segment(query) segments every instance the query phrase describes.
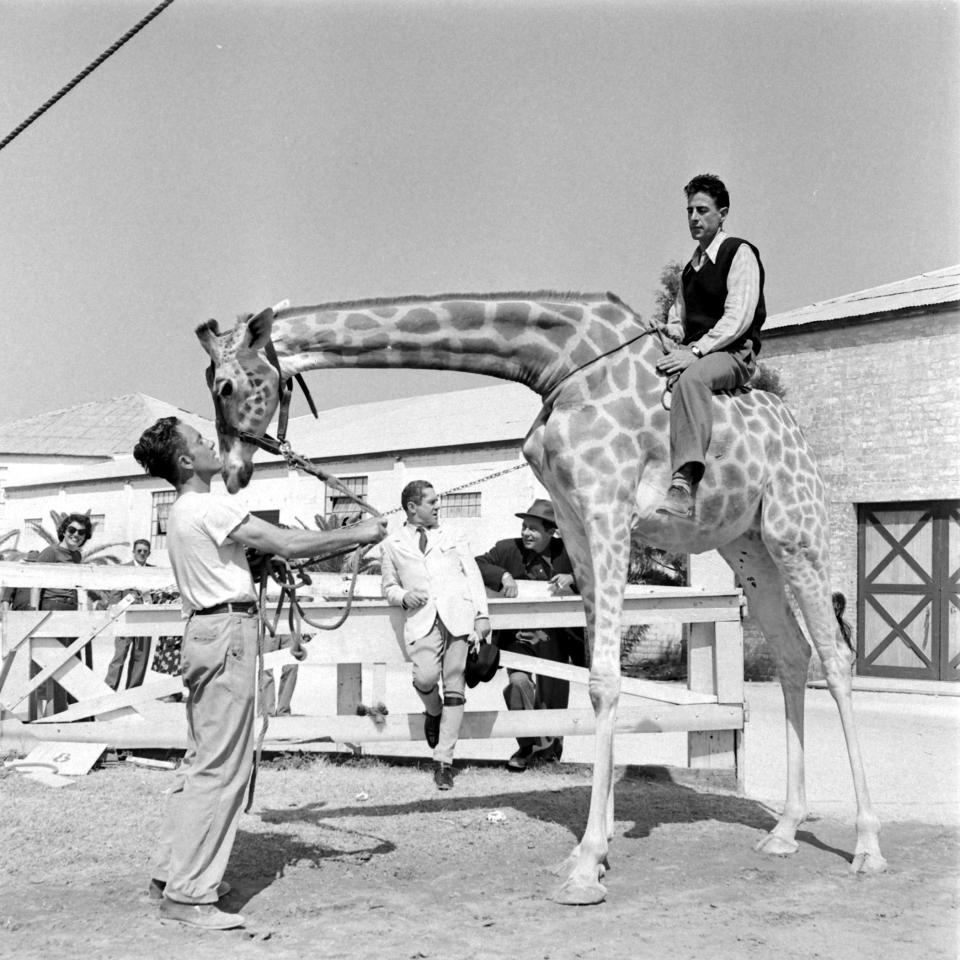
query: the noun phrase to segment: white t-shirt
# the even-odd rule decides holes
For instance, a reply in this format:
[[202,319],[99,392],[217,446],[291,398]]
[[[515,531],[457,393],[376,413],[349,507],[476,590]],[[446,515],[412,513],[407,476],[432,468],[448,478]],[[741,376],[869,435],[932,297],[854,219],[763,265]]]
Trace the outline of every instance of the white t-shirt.
[[243,546],[227,538],[248,515],[248,511],[229,497],[189,491],[180,495],[171,506],[167,527],[167,548],[182,602],[183,618],[189,617],[194,611],[227,602],[256,601],[256,594]]

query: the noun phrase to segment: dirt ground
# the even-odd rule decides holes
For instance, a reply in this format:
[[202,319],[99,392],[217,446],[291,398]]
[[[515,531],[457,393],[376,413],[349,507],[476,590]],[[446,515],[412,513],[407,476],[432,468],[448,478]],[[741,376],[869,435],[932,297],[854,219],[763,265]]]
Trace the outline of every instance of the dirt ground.
[[246,930],[212,933],[161,922],[144,893],[163,797],[176,775],[125,763],[100,769],[59,791],[29,781],[16,773],[0,773],[0,956],[19,958],[242,958],[334,958],[403,960],[630,958],[787,960],[881,958],[932,960],[957,957],[958,831],[949,827],[902,821],[885,827],[882,846],[891,868],[883,875],[858,879],[847,872],[854,840],[853,824],[820,819],[804,824],[799,853],[788,859],[761,858],[751,848],[774,819],[763,805],[718,791],[679,784],[666,775],[637,776],[618,768],[616,831],[611,850],[607,902],[593,907],[563,907],[548,900],[554,880],[548,868],[568,854],[585,823],[590,793],[589,768],[567,765],[512,775],[499,766],[465,766],[448,795],[436,792],[427,767],[404,761],[286,759],[261,767],[253,812],[242,819],[227,878],[235,887],[223,905],[246,916]]

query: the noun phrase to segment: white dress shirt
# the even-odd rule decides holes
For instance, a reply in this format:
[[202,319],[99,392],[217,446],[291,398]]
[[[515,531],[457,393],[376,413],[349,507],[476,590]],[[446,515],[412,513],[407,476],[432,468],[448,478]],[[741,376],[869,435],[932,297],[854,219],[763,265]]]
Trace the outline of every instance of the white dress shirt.
[[[743,242],[732,259],[727,279],[727,293],[723,314],[716,324],[690,346],[696,346],[702,355],[722,349],[734,341],[750,328],[759,299],[760,291],[760,270],[758,261],[749,245]],[[668,335],[681,340],[685,329],[686,311],[681,280],[677,298],[668,314],[666,323]],[[720,229],[705,252],[698,245],[690,261],[691,266],[696,272],[702,267],[705,257],[715,264],[720,245],[729,236]]]

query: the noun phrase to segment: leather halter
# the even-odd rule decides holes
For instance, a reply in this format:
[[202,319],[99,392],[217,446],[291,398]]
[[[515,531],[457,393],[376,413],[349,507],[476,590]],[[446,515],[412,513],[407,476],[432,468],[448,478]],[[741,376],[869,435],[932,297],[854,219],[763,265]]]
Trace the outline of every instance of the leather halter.
[[220,398],[214,388],[215,364],[212,359],[206,371],[206,381],[213,397],[216,429],[220,437],[237,437],[242,442],[254,445],[267,452],[277,455],[281,454],[284,447],[294,380],[300,387],[305,397],[312,415],[317,419],[318,413],[311,395],[301,374],[297,373],[292,377],[284,378],[273,342],[270,339],[264,349],[266,357],[278,374],[278,382],[280,395],[277,434],[276,439],[265,433],[261,436],[245,431],[237,430],[227,423]]

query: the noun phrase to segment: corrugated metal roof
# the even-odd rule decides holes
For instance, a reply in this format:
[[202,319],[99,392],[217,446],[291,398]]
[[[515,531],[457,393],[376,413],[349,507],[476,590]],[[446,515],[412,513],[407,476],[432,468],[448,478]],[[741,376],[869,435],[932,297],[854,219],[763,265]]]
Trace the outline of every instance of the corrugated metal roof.
[[202,432],[214,430],[211,421],[160,400],[138,393],[83,404],[0,425],[0,454],[21,455],[110,458],[130,453],[145,428],[161,417],[175,416]]
[[908,309],[960,301],[960,264],[895,282],[845,295],[768,317],[764,325],[764,331],[786,327],[893,312]]

